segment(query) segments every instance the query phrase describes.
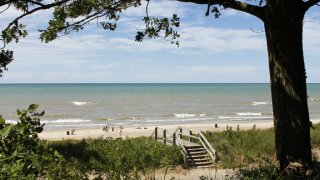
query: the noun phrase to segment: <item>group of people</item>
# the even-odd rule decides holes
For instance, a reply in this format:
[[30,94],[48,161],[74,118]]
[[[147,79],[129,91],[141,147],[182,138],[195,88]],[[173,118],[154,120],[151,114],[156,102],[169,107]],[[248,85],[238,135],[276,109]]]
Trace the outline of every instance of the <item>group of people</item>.
[[[110,128],[107,124],[105,127],[104,125],[102,130],[105,132],[109,132],[109,128]],[[121,137],[123,129],[123,126],[120,126],[119,129],[120,137]],[[113,126],[112,125],[111,130],[113,133],[115,131],[115,127]]]
[[[106,132],[109,132],[109,126],[105,125],[107,126],[104,126],[102,130]],[[114,131],[114,127],[113,125],[111,129],[112,131],[113,133]]]
[[[109,128],[110,128],[107,124],[106,126],[104,126],[102,130],[106,132],[109,132]],[[112,125],[111,130],[113,133],[115,131],[115,127],[113,126]],[[121,126],[119,128],[121,132],[123,130],[123,126]]]

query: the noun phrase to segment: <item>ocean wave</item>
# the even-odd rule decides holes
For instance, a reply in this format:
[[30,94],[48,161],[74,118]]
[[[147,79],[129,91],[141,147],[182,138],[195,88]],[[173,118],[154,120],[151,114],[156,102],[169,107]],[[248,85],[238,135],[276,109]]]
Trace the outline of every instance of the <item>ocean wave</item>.
[[310,98],[311,101],[320,101],[320,98]]
[[122,120],[126,120],[135,121],[139,121],[144,120],[144,118],[140,116],[132,116],[130,117],[122,118]]
[[271,104],[268,102],[252,102],[251,106],[252,105],[253,106],[266,105]]
[[218,119],[223,120],[232,120],[230,121],[239,120],[255,120],[262,119],[260,120],[265,119],[272,119],[272,116],[218,116]]
[[84,102],[74,101],[70,103],[72,103],[72,104],[77,106],[81,106],[93,103],[91,102]]
[[89,122],[93,120],[79,119],[59,119],[57,120],[44,120],[40,122],[49,124],[53,123],[74,123]]
[[238,112],[240,113],[235,113],[239,116],[261,116],[263,113],[258,112],[260,113],[250,112]]
[[192,121],[202,121],[211,120],[214,118],[184,118],[182,119],[161,119],[145,120],[144,122],[148,123],[161,122],[177,122]]
[[203,113],[201,114],[179,114],[175,113],[174,115],[176,118],[180,118],[184,119],[185,118],[200,117],[204,117],[207,115]]
[[7,124],[8,123],[13,124],[17,124],[17,121],[15,120],[5,120]]

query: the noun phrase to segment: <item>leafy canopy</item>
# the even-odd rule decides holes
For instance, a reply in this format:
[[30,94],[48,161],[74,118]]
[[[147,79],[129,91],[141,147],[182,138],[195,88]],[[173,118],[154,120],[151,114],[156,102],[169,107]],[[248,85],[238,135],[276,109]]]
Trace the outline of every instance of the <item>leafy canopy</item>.
[[[0,3],[0,7],[4,7],[7,8],[0,12],[0,14],[7,10],[9,7],[13,7],[18,11],[23,12],[13,20],[1,31],[0,38],[4,45],[0,48],[1,52],[0,57],[0,77],[2,74],[3,70],[7,70],[7,66],[13,59],[13,51],[5,50],[6,45],[12,42],[18,43],[21,38],[25,38],[28,34],[25,24],[20,22],[23,18],[36,12],[49,9],[54,8],[52,19],[48,21],[48,28],[40,30],[40,40],[47,43],[58,37],[82,30],[87,25],[91,22],[96,23],[99,28],[112,31],[116,29],[122,12],[131,7],[136,7],[141,6],[141,0],[57,0],[49,2],[44,0],[27,0],[21,1],[5,0]],[[170,18],[149,17],[147,10],[148,6],[146,9],[146,16],[142,19],[145,23],[145,28],[138,31],[135,37],[136,41],[141,42],[146,37],[151,38],[155,38],[159,37],[169,39],[174,44],[179,45],[177,39],[180,36],[175,28],[180,27],[179,17],[175,14]],[[147,4],[149,4],[149,0],[147,0]]]

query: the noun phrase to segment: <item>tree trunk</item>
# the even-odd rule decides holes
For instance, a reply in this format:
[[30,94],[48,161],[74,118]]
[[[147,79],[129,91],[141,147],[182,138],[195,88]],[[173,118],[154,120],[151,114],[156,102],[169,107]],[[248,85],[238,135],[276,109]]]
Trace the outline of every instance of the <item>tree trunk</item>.
[[265,11],[265,15],[264,22],[267,40],[269,60],[270,77],[271,85],[274,120],[276,155],[281,171],[291,162],[299,162],[307,166],[311,164],[310,125],[307,98],[306,79],[302,40],[302,36],[304,12],[301,8],[301,1],[291,0],[273,0],[268,2]]

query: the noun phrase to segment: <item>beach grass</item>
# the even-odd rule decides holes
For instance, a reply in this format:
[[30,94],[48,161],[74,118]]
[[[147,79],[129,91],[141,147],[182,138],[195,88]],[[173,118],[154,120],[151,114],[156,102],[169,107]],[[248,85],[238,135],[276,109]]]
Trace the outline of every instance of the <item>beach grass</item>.
[[182,159],[180,155],[180,150],[176,147],[168,146],[150,139],[143,137],[138,138],[132,138],[123,140],[121,139],[105,139],[101,138],[95,139],[89,139],[77,141],[73,140],[61,141],[54,141],[50,142],[50,146],[64,156],[67,161],[72,162],[78,166],[82,172],[87,173],[89,172],[97,177],[103,177],[107,179],[120,179],[125,177],[129,177],[135,179],[139,179],[140,176],[154,176],[155,170],[159,168],[165,168],[174,167],[182,163]]
[[319,171],[320,167],[319,163],[320,135],[320,123],[312,127],[310,132],[313,155],[313,167],[310,167],[314,173],[311,178],[298,172],[290,173],[278,172],[277,169],[275,155],[275,149],[274,130],[273,128],[265,129],[257,129],[253,127],[252,129],[244,131],[237,129],[228,128],[224,131],[220,132],[205,132],[205,135],[214,148],[219,152],[219,160],[217,164],[217,168],[226,168],[237,169],[236,173],[229,177],[232,179],[270,179],[303,178],[318,179],[320,176]]
[[253,128],[250,130],[243,131],[238,129],[233,129],[229,127],[229,128],[224,131],[220,132],[209,132],[209,131],[204,134],[213,147],[217,150],[219,159],[217,166],[221,168],[237,168],[259,163],[259,162],[273,159],[275,150],[273,129],[262,129],[264,130]]
[[[64,156],[66,160],[76,165],[84,173],[90,173],[99,176],[107,177],[107,179],[116,179],[122,177],[127,177],[140,178],[141,176],[148,177],[154,176],[155,170],[161,168],[173,168],[183,163],[179,148],[168,146],[150,139],[143,137],[131,138],[123,140],[119,139],[106,139],[100,138],[96,139],[76,140],[50,141],[50,146]],[[275,178],[279,175],[276,169],[274,133],[273,128],[265,129],[257,129],[254,127],[249,130],[241,130],[238,128],[229,126],[226,130],[218,132],[206,131],[204,134],[212,145],[218,152],[218,160],[215,168],[230,169],[238,169],[236,176],[244,178]],[[320,125],[317,123],[311,131],[311,140],[313,149],[320,149]]]

